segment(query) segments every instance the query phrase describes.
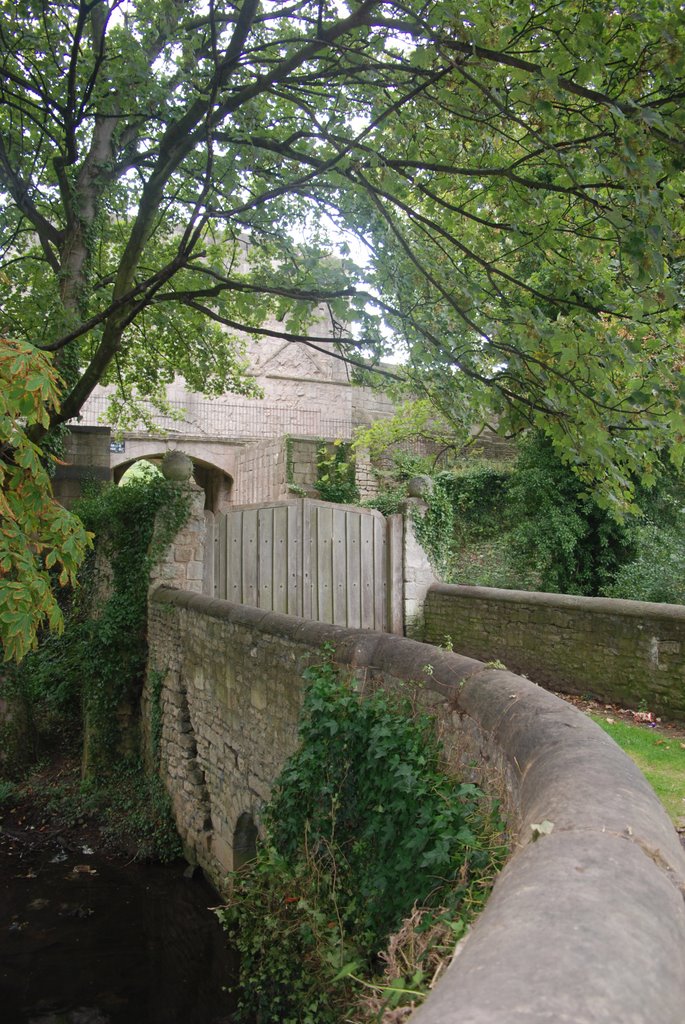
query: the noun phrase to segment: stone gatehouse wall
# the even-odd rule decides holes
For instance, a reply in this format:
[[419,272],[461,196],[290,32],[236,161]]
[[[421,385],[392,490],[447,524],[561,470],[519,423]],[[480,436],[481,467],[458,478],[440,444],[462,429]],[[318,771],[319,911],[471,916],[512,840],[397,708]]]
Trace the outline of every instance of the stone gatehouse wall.
[[[286,499],[295,495],[317,496],[319,450],[325,442],[322,438],[286,436],[275,439],[257,442],[243,446],[236,455],[235,472],[235,481],[227,507],[267,502]],[[356,476],[361,495],[365,498],[377,493],[378,484],[374,476],[367,456],[363,454],[357,461]]]
[[[247,821],[259,822],[261,808],[286,757],[294,749],[305,667],[320,658],[323,643],[334,645],[336,662],[353,676],[361,693],[380,685],[432,709],[451,764],[469,772],[505,800],[512,836],[512,856],[496,883],[487,906],[466,938],[459,943],[452,963],[422,1007],[410,1019],[417,1024],[543,1024],[567,1020],[579,1024],[681,1024],[685,993],[685,855],[666,814],[637,768],[597,726],[575,709],[525,678],[460,655],[390,634],[344,629],[264,611],[162,586],[151,594],[149,610],[150,663],[144,703],[150,740],[157,720],[158,754],[187,852],[222,889]],[[552,831],[536,840],[535,824],[552,822]]]
[[103,482],[111,480],[110,453],[111,429],[106,426],[82,426],[72,425],[65,437],[65,449],[62,457],[56,468],[52,483],[54,496],[63,506],[70,508],[75,501],[82,496],[83,485],[92,481]]
[[447,638],[462,654],[490,661],[498,659],[508,667],[558,691],[590,695],[609,702],[636,708],[644,700],[650,709],[665,716],[685,720],[685,606],[440,584],[430,587],[424,609],[426,639],[440,646]]

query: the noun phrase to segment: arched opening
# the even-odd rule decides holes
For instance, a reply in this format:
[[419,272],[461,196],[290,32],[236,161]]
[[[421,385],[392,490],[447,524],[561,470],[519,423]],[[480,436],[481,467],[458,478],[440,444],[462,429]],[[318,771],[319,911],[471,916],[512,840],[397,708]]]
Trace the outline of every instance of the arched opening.
[[256,845],[258,830],[249,812],[243,812],[239,817],[233,834],[233,870],[239,870],[256,858]]
[[127,466],[124,471],[119,477],[117,481],[119,485],[125,484],[130,481],[141,479],[146,480],[162,476],[161,470],[158,463],[145,458],[141,458]]
[[124,481],[132,478],[157,472],[161,473],[161,467],[162,455],[144,455],[126,462],[119,463],[113,467],[113,481],[118,485]]
[[[230,502],[230,494],[233,484],[233,478],[223,470],[212,464],[196,458],[192,453],[188,452],[193,461],[193,477],[197,485],[205,492],[205,509],[212,512],[220,512],[226,509]],[[159,470],[166,451],[142,455],[129,461],[119,463],[113,469],[113,480],[118,484],[131,477]],[[146,469],[137,469],[140,467],[150,467]]]

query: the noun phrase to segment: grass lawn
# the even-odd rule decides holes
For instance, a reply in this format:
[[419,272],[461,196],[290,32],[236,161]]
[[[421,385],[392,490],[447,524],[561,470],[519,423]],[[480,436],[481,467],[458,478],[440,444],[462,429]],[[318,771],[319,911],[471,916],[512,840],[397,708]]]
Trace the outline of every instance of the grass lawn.
[[682,827],[685,823],[685,740],[679,736],[670,737],[658,731],[620,721],[608,722],[605,717],[590,715],[637,764],[653,788],[675,824]]

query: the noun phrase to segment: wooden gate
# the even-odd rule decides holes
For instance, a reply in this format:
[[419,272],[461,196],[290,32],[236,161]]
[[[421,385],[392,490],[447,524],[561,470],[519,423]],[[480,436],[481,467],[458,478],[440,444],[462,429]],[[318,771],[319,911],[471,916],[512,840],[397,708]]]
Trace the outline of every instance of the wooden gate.
[[214,550],[213,593],[219,598],[341,626],[401,632],[401,517],[385,517],[377,511],[307,499],[296,499],[260,505],[239,507],[214,516]]

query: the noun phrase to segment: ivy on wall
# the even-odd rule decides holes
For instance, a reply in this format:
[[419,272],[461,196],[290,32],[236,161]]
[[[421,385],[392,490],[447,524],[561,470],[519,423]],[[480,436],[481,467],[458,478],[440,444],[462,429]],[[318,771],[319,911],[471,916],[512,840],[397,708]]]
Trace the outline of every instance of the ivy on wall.
[[74,511],[95,536],[95,551],[80,570],[78,587],[70,606],[65,609],[66,629],[61,637],[45,636],[41,645],[7,675],[4,690],[22,710],[21,734],[14,744],[23,747],[27,759],[39,756],[68,728],[71,735],[83,731],[87,772],[98,775],[106,772],[121,754],[122,732],[127,724],[121,710],[129,702],[132,706],[140,694],[146,657],[146,612],[150,570],[188,517],[189,497],[181,487],[161,479],[131,481],[127,486],[94,488],[74,506]]
[[[339,440],[331,442],[323,438],[311,440],[317,465],[312,465],[312,471],[316,470],[316,484],[312,483],[322,500],[342,504],[356,504],[359,500],[359,491],[356,483],[355,466],[352,443]],[[294,448],[297,439],[287,435],[284,440],[285,444],[286,483],[291,493],[306,497],[308,492],[301,483],[295,481]]]

